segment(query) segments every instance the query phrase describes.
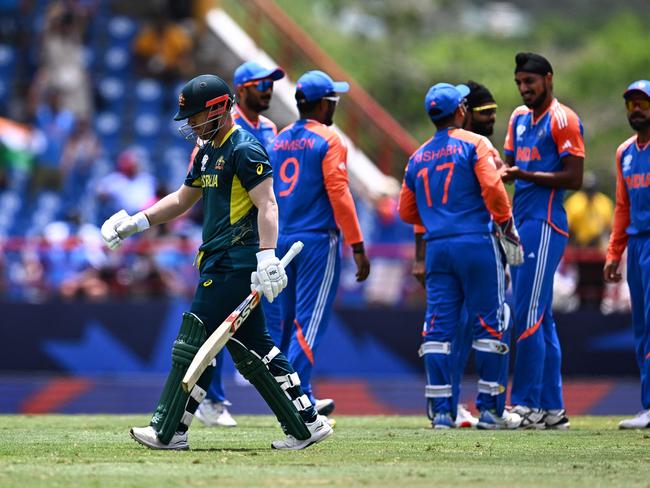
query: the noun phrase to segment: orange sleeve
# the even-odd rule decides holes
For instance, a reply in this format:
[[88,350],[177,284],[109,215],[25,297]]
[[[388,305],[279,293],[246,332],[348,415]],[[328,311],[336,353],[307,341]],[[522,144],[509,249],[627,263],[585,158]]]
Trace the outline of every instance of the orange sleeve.
[[413,227],[413,233],[416,234],[424,234],[426,231],[425,227],[421,225],[415,224]]
[[616,184],[616,202],[614,212],[614,220],[609,242],[606,259],[608,261],[620,261],[623,253],[627,245],[628,237],[626,230],[630,223],[630,215],[629,210],[630,208],[629,197],[622,174],[621,163],[621,156],[623,151],[626,146],[622,145],[617,149],[616,160],[617,177]]
[[474,169],[481,188],[481,194],[488,210],[494,220],[498,223],[502,223],[511,218],[512,216],[510,201],[498,171],[493,151],[493,147],[485,138],[481,138],[477,142],[476,146],[477,158]]
[[400,217],[404,222],[420,226],[424,230],[423,224],[420,217],[417,206],[415,193],[411,189],[407,187],[405,182],[403,182],[400,194],[398,208]]
[[580,120],[576,114],[569,108],[559,104],[557,108],[552,112],[553,117],[551,125],[551,134],[556,144],[560,158],[568,155],[585,158],[585,149]]
[[351,245],[363,242],[363,238],[354,203],[349,187],[347,168],[347,149],[339,135],[333,132],[328,139],[329,146],[322,163],[322,168],[325,188],[332,206],[335,220],[343,234],[346,244]]

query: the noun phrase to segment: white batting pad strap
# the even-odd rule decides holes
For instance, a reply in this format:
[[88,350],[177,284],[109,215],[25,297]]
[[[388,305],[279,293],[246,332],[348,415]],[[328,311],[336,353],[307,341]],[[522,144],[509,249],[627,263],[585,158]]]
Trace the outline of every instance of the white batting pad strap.
[[298,374],[295,372],[290,374],[282,376],[275,376],[276,381],[280,384],[281,388],[285,391],[290,388],[301,384]]
[[511,313],[511,309],[507,303],[503,303],[503,317],[502,330],[504,331],[508,329],[510,324]]
[[478,392],[488,394],[492,396],[496,396],[500,394],[505,392],[505,387],[497,382],[491,382],[480,379],[478,381]]
[[188,427],[190,426],[193,419],[194,415],[189,412],[185,411],[181,420],[181,423],[186,426]]
[[419,349],[418,353],[420,357],[424,356],[426,354],[444,354],[449,355],[451,352],[451,343],[447,342],[427,341],[422,344]]
[[313,405],[312,404],[306,394],[303,394],[303,395],[293,400],[293,402],[299,412],[306,409]]
[[425,385],[425,398],[446,398],[452,396],[452,386],[448,384],[446,385]]
[[276,346],[272,346],[274,347],[269,351],[269,353],[262,358],[261,358],[265,365],[268,365],[279,353],[280,355],[280,350]]
[[195,385],[192,389],[190,393],[190,395],[197,403],[201,403],[204,399],[206,396],[207,392],[201,387],[197,385]]
[[507,344],[502,342],[498,340],[488,339],[477,339],[473,341],[472,346],[475,350],[484,352],[501,354],[504,355],[509,352],[509,348]]

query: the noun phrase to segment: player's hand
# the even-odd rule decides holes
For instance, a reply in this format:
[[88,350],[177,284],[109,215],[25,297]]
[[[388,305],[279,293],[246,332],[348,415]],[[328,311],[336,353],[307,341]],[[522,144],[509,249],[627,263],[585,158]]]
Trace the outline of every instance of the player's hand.
[[353,258],[355,262],[357,268],[356,277],[356,281],[359,282],[365,281],[368,277],[370,272],[370,262],[365,252],[364,246],[363,242],[352,244]]
[[518,166],[510,166],[512,167],[507,167],[502,170],[501,174],[501,178],[504,183],[511,183],[515,181],[519,176],[521,171]]
[[102,237],[107,247],[112,250],[117,249],[121,244],[123,240],[137,232],[145,230],[149,228],[150,224],[146,216],[142,211],[130,217],[125,210],[121,210],[105,221],[101,229]]
[[412,267],[411,273],[420,284],[425,288],[425,277],[426,273],[425,266],[425,262],[420,260],[414,260]]
[[507,263],[512,266],[517,266],[522,264],[524,260],[523,251],[518,232],[512,218],[500,224],[495,223],[496,236],[504,253]]
[[288,279],[285,270],[280,261],[275,255],[274,249],[268,249],[256,253],[258,263],[257,267],[257,271],[252,273],[251,278],[251,291],[260,287],[265,296],[270,303],[274,300],[287,285]]
[[604,266],[603,273],[604,281],[607,283],[616,283],[620,282],[622,278],[622,274],[618,270],[619,265],[619,261],[611,260],[606,262]]

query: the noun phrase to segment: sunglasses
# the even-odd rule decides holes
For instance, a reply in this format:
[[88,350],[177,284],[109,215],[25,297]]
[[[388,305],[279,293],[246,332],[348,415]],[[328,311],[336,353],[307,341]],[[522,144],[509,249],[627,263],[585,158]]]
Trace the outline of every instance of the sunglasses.
[[650,109],[650,100],[648,99],[638,99],[634,100],[630,99],[631,100],[626,100],[625,104],[628,111],[633,111],[635,107],[637,107],[643,111]]
[[321,98],[335,103],[333,104],[338,104],[340,100],[340,97],[338,96],[326,96]]
[[241,85],[245,87],[251,86],[255,87],[258,91],[263,92],[273,88],[273,85],[274,81],[272,80],[267,79],[265,80],[256,80],[245,83]]
[[489,104],[472,108],[473,113],[474,112],[478,112],[482,113],[486,115],[491,115],[496,113],[496,110],[498,106],[494,103],[490,104]]

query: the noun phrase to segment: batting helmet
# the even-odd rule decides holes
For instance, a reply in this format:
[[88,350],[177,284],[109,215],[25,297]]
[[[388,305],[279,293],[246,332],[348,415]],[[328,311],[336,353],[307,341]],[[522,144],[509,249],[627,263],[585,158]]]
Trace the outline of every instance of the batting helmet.
[[[211,129],[208,134],[202,134],[201,138],[207,140],[219,130],[225,121],[224,115],[228,115],[234,102],[234,96],[228,84],[217,75],[199,75],[189,81],[182,89],[178,100],[179,108],[173,120],[181,120],[186,119],[203,111],[209,110],[207,119],[203,126],[212,122],[219,121],[216,126]],[[193,131],[189,125],[185,124],[179,130],[188,139],[193,137]]]

